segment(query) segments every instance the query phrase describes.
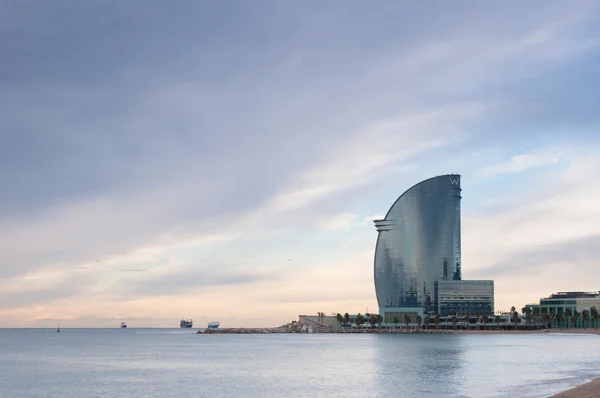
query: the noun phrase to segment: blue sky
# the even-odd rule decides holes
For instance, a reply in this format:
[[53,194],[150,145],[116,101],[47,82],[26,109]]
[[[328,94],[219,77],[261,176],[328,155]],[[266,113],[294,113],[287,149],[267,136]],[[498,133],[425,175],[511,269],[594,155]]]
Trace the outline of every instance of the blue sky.
[[599,115],[600,7],[594,1],[558,2],[451,2],[277,2],[55,1],[51,3],[0,0],[0,85],[0,181],[0,326],[115,326],[124,318],[133,326],[174,326],[181,316],[204,321],[216,319],[229,326],[260,326],[286,323],[300,313],[362,312],[376,308],[372,263],[376,232],[371,220],[385,212],[403,191],[426,177],[453,172],[463,175],[463,277],[496,280],[496,309],[519,306],[559,290],[597,290],[600,238]]

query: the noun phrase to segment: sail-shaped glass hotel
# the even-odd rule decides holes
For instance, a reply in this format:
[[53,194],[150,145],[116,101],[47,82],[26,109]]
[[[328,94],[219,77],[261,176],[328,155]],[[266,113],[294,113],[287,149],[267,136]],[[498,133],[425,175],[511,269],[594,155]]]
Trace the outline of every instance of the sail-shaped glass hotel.
[[[376,293],[379,306],[386,323],[391,323],[392,316],[398,316],[401,320],[403,314],[409,314],[413,317],[425,313],[439,313],[441,308],[448,308],[438,304],[438,281],[461,281],[461,180],[459,174],[450,174],[427,179],[415,185],[402,194],[393,204],[383,220],[374,220],[378,233],[374,263],[374,272]],[[491,312],[493,312],[493,283],[492,281],[491,302]]]

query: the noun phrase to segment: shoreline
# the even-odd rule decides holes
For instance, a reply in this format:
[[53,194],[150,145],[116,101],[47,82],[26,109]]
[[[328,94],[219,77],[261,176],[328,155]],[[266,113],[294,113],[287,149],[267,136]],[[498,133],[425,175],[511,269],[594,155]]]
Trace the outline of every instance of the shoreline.
[[596,398],[600,397],[600,377],[598,377],[589,382],[582,384],[570,389],[551,396],[548,398]]
[[522,330],[457,330],[456,333],[459,334],[575,334],[596,335],[600,335],[600,330],[592,329],[569,329],[563,328],[559,329],[555,328],[553,329]]
[[315,330],[311,333],[295,331],[285,328],[279,328],[231,328],[198,330],[195,334],[459,334],[482,335],[518,335],[541,334],[564,334],[595,335],[600,336],[600,330],[590,329],[548,329],[526,330],[489,330],[433,329],[408,329],[404,328],[390,329],[353,329]]

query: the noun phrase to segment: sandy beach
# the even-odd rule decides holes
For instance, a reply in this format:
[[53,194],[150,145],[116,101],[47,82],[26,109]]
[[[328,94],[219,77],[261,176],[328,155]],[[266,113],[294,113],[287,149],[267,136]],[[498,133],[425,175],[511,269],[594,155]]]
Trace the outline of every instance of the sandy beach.
[[[556,334],[581,334],[600,335],[600,330],[592,329],[567,329],[563,328],[561,329],[553,328],[555,329],[531,330],[456,330],[455,333],[458,334],[541,334],[545,333]],[[597,397],[600,398],[600,395]]]
[[588,383],[578,386],[570,390],[568,390],[552,396],[550,398],[600,398],[600,378],[597,378],[592,381]]

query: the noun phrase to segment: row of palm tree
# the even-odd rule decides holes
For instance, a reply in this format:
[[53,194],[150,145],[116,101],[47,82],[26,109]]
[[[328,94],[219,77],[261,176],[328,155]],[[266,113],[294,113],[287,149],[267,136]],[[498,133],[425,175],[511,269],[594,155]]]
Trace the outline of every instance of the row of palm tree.
[[[598,321],[600,317],[596,307],[592,306],[589,310],[584,310],[580,313],[575,310],[566,309],[563,313],[554,314],[553,312],[543,312],[541,318],[544,324],[548,327],[556,320],[556,322],[559,326],[564,324],[567,328],[572,327],[576,327],[580,316],[582,321],[582,326],[586,329],[591,322],[595,329],[598,329]],[[523,307],[522,312],[525,316],[526,321],[530,323],[533,318],[532,309],[528,307]],[[511,310],[513,317],[519,319],[514,306]]]
[[[591,324],[598,330],[599,311],[594,305],[588,310],[583,310],[581,314],[576,311],[566,309],[564,313],[555,314],[551,312],[542,314],[541,318],[536,319],[536,321],[541,321],[548,327],[556,320],[557,324],[562,326],[563,322],[567,328],[576,326],[580,316],[582,320],[582,325],[586,330],[591,320]],[[354,323],[358,326],[360,326],[367,322],[373,327],[377,324],[381,326],[384,318],[378,314],[365,314],[365,317],[359,313],[354,319]],[[438,330],[441,320],[440,316],[436,315],[432,318],[427,315],[424,319],[418,315],[415,319],[419,329],[422,325],[427,329],[432,322]],[[516,307],[512,306],[510,312],[510,319],[514,325],[516,330],[520,321],[520,317]],[[531,308],[527,307],[523,307],[521,311],[525,316],[528,327],[531,327],[534,319]],[[350,326],[352,318],[347,312],[342,316],[339,312],[336,316],[341,325]],[[485,330],[491,319],[489,314],[480,314],[479,318]],[[506,321],[501,317],[497,315],[491,320],[498,326]],[[410,315],[404,315],[402,320],[408,329],[411,320]],[[469,313],[465,313],[463,320],[468,326],[472,318]],[[451,319],[454,329],[460,320],[455,314]],[[397,326],[401,320],[395,315],[392,320],[394,326]],[[322,321],[325,314],[320,311],[318,320]]]
[[[373,327],[378,324],[380,327],[383,322],[383,317],[378,314],[365,314],[365,316],[359,313],[354,319],[354,321],[357,326],[361,326],[365,323],[367,323]],[[350,314],[346,313],[342,316],[340,313],[336,314],[336,318],[340,323],[342,325],[347,326],[351,326],[351,319]]]
[[[439,325],[443,319],[439,315],[435,315],[432,319],[429,315],[423,318],[417,314],[415,321],[420,329],[422,325],[425,329],[429,329],[429,324],[433,322],[436,329],[439,329]],[[487,329],[487,324],[489,321],[489,314],[483,314],[480,318],[482,323],[484,324],[484,329]],[[408,329],[410,322],[411,324],[411,319],[409,315],[403,315],[403,322]],[[453,325],[456,330],[456,326],[459,321],[459,317],[455,315],[450,319]],[[466,313],[463,319],[466,324],[469,325],[472,318],[469,313]],[[400,319],[395,315],[392,320],[395,327],[400,323]],[[499,325],[503,321],[500,316],[495,316],[495,322]]]

